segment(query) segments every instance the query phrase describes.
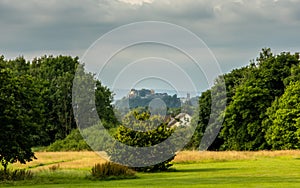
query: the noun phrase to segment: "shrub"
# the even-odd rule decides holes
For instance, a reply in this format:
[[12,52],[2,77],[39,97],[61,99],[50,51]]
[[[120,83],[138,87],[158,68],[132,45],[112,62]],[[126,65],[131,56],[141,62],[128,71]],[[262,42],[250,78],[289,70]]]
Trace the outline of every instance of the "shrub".
[[66,138],[62,140],[58,140],[51,144],[46,150],[47,151],[78,151],[87,150],[91,150],[89,146],[82,137],[78,129],[74,129]]
[[105,162],[107,163],[99,164],[94,164],[96,165],[92,168],[91,173],[92,177],[96,179],[125,179],[136,178],[135,173],[136,172],[132,170],[125,166],[122,166],[122,165],[110,162]]
[[8,180],[10,181],[14,181],[23,180],[32,179],[33,175],[33,173],[31,171],[22,169],[15,170],[11,170],[7,169],[6,171],[2,170],[0,170],[0,181]]

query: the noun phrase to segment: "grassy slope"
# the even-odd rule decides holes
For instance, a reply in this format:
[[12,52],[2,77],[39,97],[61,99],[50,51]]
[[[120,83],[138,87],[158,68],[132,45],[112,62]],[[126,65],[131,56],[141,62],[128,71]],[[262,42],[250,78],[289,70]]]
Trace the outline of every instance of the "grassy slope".
[[[46,188],[49,187],[90,187],[94,186],[103,187],[189,187],[300,187],[300,151],[293,152],[288,151],[286,152],[209,152],[201,153],[183,152],[177,158],[174,166],[177,171],[173,172],[149,174],[138,173],[139,179],[108,181],[90,181],[85,178],[89,172],[85,168],[77,169],[75,164],[70,168],[64,168],[62,164],[61,169],[50,173],[44,166],[44,170],[40,170],[35,179],[30,181],[22,181],[12,184],[1,184],[5,186],[40,187]],[[81,158],[84,156],[92,158],[93,154],[87,154],[77,153]],[[51,154],[53,160],[60,161],[54,157],[55,154]],[[72,153],[73,159],[76,158],[74,153]],[[67,152],[63,155],[68,158]],[[82,167],[82,164],[76,163]]]

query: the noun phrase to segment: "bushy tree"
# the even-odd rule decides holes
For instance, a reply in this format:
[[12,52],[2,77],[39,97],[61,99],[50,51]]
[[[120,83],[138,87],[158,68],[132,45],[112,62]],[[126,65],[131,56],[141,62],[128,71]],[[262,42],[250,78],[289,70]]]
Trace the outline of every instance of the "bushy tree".
[[39,145],[47,145],[53,142],[58,139],[64,139],[76,126],[73,113],[72,102],[72,87],[74,76],[77,66],[79,66],[78,57],[73,58],[69,56],[59,56],[55,57],[51,56],[44,56],[40,58],[36,58],[32,61],[29,73],[37,79],[40,86],[40,93],[43,97],[44,111],[44,123],[40,125],[41,134],[40,135]]
[[300,149],[300,82],[298,81],[296,82],[292,82],[286,89],[283,95],[279,98],[275,100],[270,108],[268,108],[267,114],[268,118],[264,122],[264,126],[268,128],[265,136],[267,141],[269,145],[271,145],[272,149]]
[[[124,118],[123,125],[119,126],[115,134],[115,139],[120,142],[127,145],[135,147],[148,147],[153,146],[162,142],[169,138],[174,131],[174,129],[168,127],[166,122],[159,116],[152,116],[151,118],[149,112],[143,111],[133,110]],[[134,170],[139,171],[153,172],[158,171],[164,171],[171,167],[170,161],[174,159],[175,155],[175,151],[172,149],[172,145],[169,146],[171,147],[165,148],[165,152],[169,152],[173,153],[173,156],[165,161],[151,166],[143,167],[133,167]],[[130,164],[133,157],[140,156],[142,153],[130,153],[126,156],[120,154],[124,151],[114,147],[111,148],[115,148],[109,152],[112,161],[121,161],[126,164]],[[149,160],[155,160],[155,154],[149,156],[144,156],[138,159],[134,163],[145,164]]]
[[235,91],[231,101],[228,106],[226,112],[224,125],[221,134],[225,141],[222,147],[225,149],[246,150],[270,149],[265,139],[266,130],[269,128],[262,125],[262,123],[266,117],[267,108],[269,108],[275,99],[283,94],[285,88],[284,81],[291,73],[291,67],[299,64],[298,55],[296,54],[293,55],[289,53],[282,53],[278,55],[273,55],[270,49],[263,49],[259,57],[256,64],[252,64],[249,70],[240,84],[235,87]]
[[[112,104],[113,100],[113,93],[107,87],[102,85],[102,84],[98,79],[96,82],[95,99],[96,109],[100,120],[102,121],[109,122],[109,124],[105,123],[104,125],[107,127],[104,127],[108,129],[116,127],[119,123],[117,118],[116,117]],[[108,128],[107,125],[110,125]]]
[[227,117],[223,125],[223,128],[221,134],[225,141],[222,149],[237,150],[256,150],[260,148],[265,142],[264,137],[264,133],[262,129],[261,123],[264,117],[260,112],[264,110],[269,104],[267,103],[270,101],[269,92],[267,89],[262,89],[258,87],[247,86],[243,85],[243,87],[237,88],[235,96],[231,99],[233,100],[227,108],[226,113]]
[[35,158],[34,154],[31,149],[34,144],[34,135],[36,135],[37,120],[40,115],[39,106],[40,101],[37,100],[38,92],[33,84],[32,86],[33,80],[30,76],[24,75],[20,75],[9,68],[5,68],[3,61],[0,65],[0,78],[1,82],[0,87],[0,120],[1,124],[0,129],[0,160],[5,172],[6,172],[8,163],[13,163],[18,161],[21,163],[25,163]]
[[[263,48],[256,61],[251,61],[248,66],[233,70],[223,76],[225,80],[226,90],[226,111],[216,113],[210,111],[213,107],[218,110],[218,106],[222,106],[224,102],[219,96],[224,96],[222,92],[218,93],[218,79],[216,81],[215,85],[199,97],[199,109],[197,113],[193,118],[192,122],[198,125],[192,140],[188,146],[194,148],[202,141],[206,131],[210,135],[209,129],[214,127],[212,122],[216,120],[220,120],[225,116],[223,126],[219,135],[208,149],[213,150],[225,149],[246,150],[270,149],[265,139],[266,130],[268,129],[267,125],[262,123],[266,118],[266,112],[276,98],[281,96],[284,92],[286,86],[292,81],[298,80],[300,71],[299,66],[299,53],[292,54],[284,52],[278,55],[274,55],[269,48]],[[211,100],[212,90],[220,100],[215,101],[220,104],[213,104]],[[219,113],[219,117],[215,116]],[[207,122],[211,119],[211,123]],[[207,139],[203,140],[211,140],[211,138]]]
[[[206,135],[214,133],[208,129],[211,127],[212,129],[214,120],[213,119],[224,119],[225,111],[221,112],[217,110],[219,105],[224,110],[223,106],[229,105],[232,100],[232,97],[235,95],[236,87],[242,83],[247,75],[251,66],[235,69],[230,72],[223,75],[223,77],[219,77],[216,81],[214,86],[201,94],[199,98],[198,106],[199,106],[197,110],[192,119],[192,124],[196,124],[197,127],[193,136],[187,147],[193,149],[198,148],[206,130],[207,130]],[[224,138],[219,134],[212,143],[203,143],[208,146],[208,150],[219,150],[221,146],[224,142]],[[212,104],[212,91],[214,91],[213,93],[216,100],[217,104]],[[221,89],[217,87],[222,87],[223,82],[222,79],[224,79],[226,89],[223,88]],[[211,110],[213,107],[216,111],[211,114]],[[209,127],[209,121],[212,117],[211,125]],[[215,129],[216,132],[220,130]],[[205,140],[210,140],[209,138]],[[217,122],[222,123],[220,122],[217,120]],[[217,116],[216,110],[218,114]],[[219,128],[220,127],[214,127]]]
[[198,149],[199,146],[204,133],[208,124],[210,116],[211,110],[211,90],[206,90],[208,91],[203,92],[199,98],[199,108],[196,112],[192,117],[192,124],[197,124],[192,126],[196,126],[195,132],[191,140],[187,145],[186,148],[194,149]]

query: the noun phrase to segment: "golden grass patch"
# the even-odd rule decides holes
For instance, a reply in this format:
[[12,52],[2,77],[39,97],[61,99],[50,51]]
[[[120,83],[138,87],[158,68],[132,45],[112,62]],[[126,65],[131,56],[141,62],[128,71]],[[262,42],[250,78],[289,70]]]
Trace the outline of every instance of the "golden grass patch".
[[106,160],[102,158],[96,153],[94,152],[84,151],[82,152],[35,152],[35,156],[37,157],[37,160],[34,160],[25,164],[16,163],[11,166],[14,168],[28,168],[33,170],[37,170],[48,169],[53,166],[55,165],[59,165],[59,168],[66,169],[84,169],[86,168],[90,169],[95,163],[102,163],[108,160]]
[[174,162],[180,163],[181,162],[194,162],[217,161],[221,161],[242,160],[251,160],[264,157],[284,157],[299,158],[300,156],[300,150],[286,150],[282,151],[216,151],[218,152],[210,151],[183,151],[178,153],[174,160]]
[[[16,163],[10,166],[16,169],[25,168],[36,170],[47,170],[53,166],[57,165],[59,169],[91,169],[95,164],[99,163],[103,163],[108,161],[101,157],[97,153],[88,151],[84,151],[82,152],[36,152],[35,154],[38,160],[34,160],[24,165],[25,164]],[[220,152],[206,151],[201,152],[199,151],[182,151],[178,153],[174,160],[175,163],[203,162],[218,161],[246,160],[253,160],[264,157],[268,158],[277,157],[300,158],[300,150],[290,150],[286,151],[251,151],[247,152],[233,151],[224,151]]]

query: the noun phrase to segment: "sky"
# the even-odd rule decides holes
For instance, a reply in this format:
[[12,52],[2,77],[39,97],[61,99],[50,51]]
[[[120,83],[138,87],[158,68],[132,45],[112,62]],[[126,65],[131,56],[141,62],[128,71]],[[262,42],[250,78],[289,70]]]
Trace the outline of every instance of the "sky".
[[[98,57],[87,51],[92,45],[97,46],[97,40],[104,35],[125,25],[147,21],[153,21],[172,24],[181,27],[194,34],[205,44],[200,47],[192,42],[186,42],[190,49],[203,55],[203,62],[208,62],[208,58],[214,58],[219,66],[218,72],[225,73],[233,69],[247,65],[249,61],[257,57],[262,48],[270,47],[275,54],[283,51],[298,52],[300,48],[300,0],[83,0],[50,0],[46,1],[34,0],[0,0],[0,53],[10,60],[20,55],[30,59],[44,55],[64,55],[79,56],[81,60],[97,59]],[[167,85],[171,88],[179,90],[194,90],[185,86],[199,83],[199,80],[204,80],[207,75],[204,70],[197,72],[189,58],[171,46],[164,46],[160,44],[143,44],[129,47],[116,54],[104,71],[103,80],[107,85],[121,89],[137,86],[157,82],[157,86]],[[154,28],[158,35],[162,35],[168,40],[179,41],[177,33],[162,31],[158,27]],[[133,35],[120,33],[113,41],[104,43],[108,49],[124,38],[136,37],[133,31]],[[211,86],[211,82],[206,80],[195,90],[199,91]],[[157,79],[156,74],[160,69],[169,70],[162,73],[166,77]],[[137,72],[142,72],[146,69],[154,74],[143,77],[143,73],[133,76]],[[146,36],[155,30],[150,30],[139,31],[139,35]],[[183,81],[187,74],[194,84],[185,84],[189,81]],[[94,65],[95,72],[99,74],[99,66]],[[131,86],[124,84],[130,81]],[[183,83],[176,86],[172,83]],[[140,62],[135,66],[132,62]],[[122,62],[129,62],[122,66]],[[207,49],[211,52],[208,56]],[[180,70],[182,74],[175,72]]]

